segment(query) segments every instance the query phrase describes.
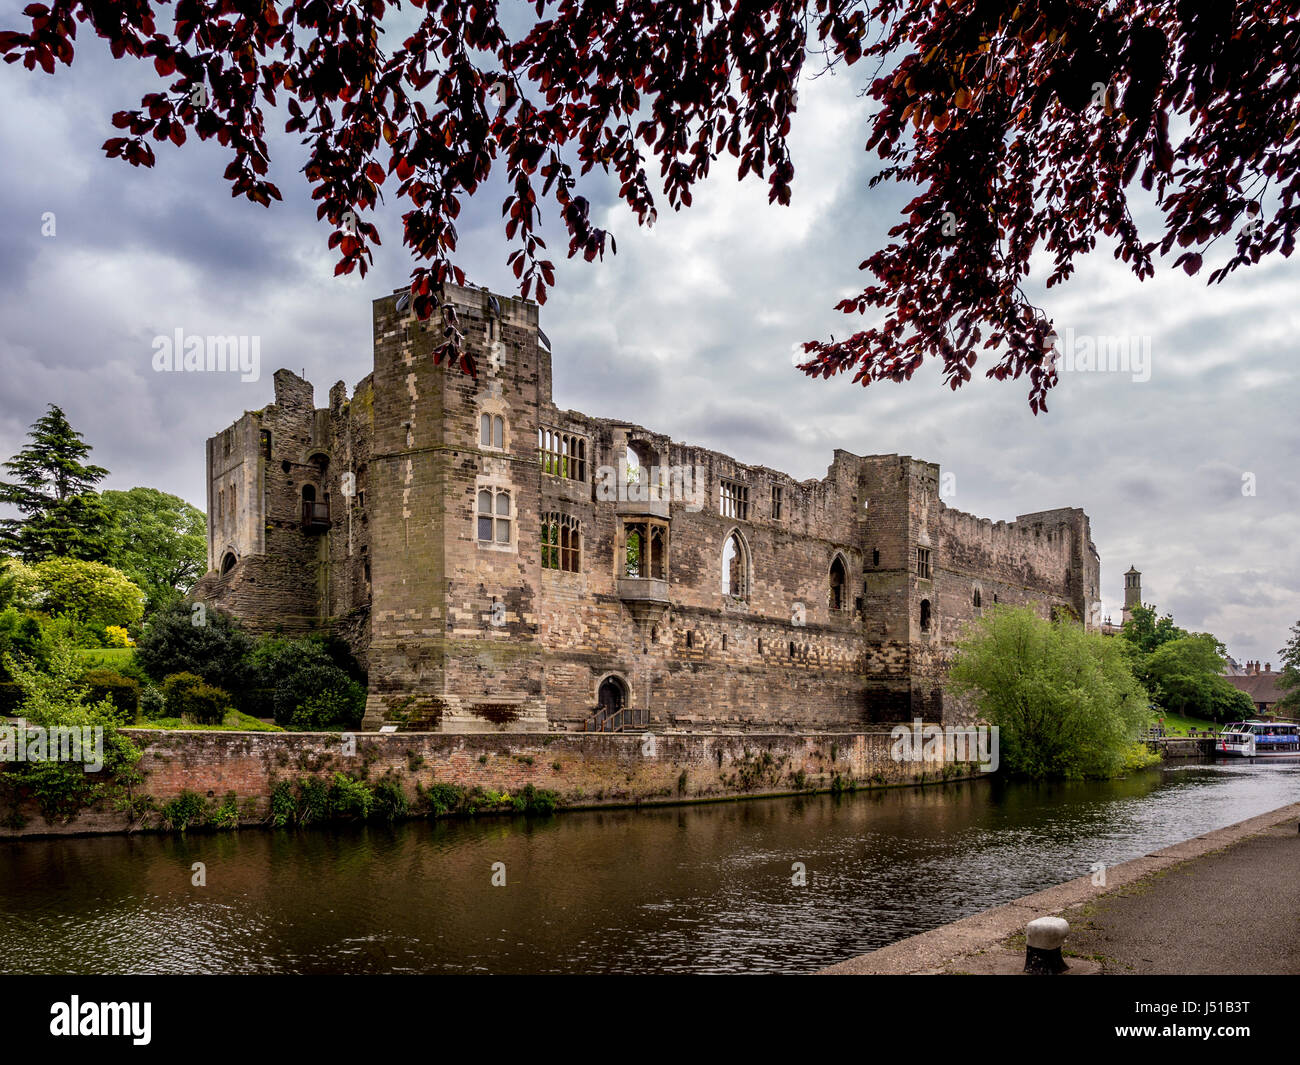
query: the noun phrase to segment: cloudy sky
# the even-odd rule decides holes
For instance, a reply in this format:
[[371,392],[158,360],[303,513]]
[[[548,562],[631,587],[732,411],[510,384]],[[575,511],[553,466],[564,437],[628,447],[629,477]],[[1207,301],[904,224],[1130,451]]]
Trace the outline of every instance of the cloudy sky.
[[[679,216],[664,208],[653,231],[643,231],[613,200],[614,186],[593,180],[582,189],[618,240],[618,254],[597,264],[563,260],[558,228],[545,226],[557,264],[557,287],[541,316],[554,348],[555,402],[601,416],[620,417],[805,478],[824,475],[836,446],[861,454],[898,452],[936,461],[956,478],[948,504],[996,520],[1062,505],[1085,508],[1101,558],[1105,605],[1118,617],[1124,569],[1142,569],[1144,596],[1189,629],[1214,631],[1237,657],[1273,661],[1300,609],[1297,342],[1300,326],[1300,258],[1272,261],[1213,287],[1167,269],[1141,284],[1101,247],[1065,286],[1034,292],[1064,333],[1148,338],[1150,380],[1123,373],[1065,373],[1043,416],[1030,414],[1024,383],[976,381],[952,394],[930,368],[903,385],[809,381],[791,367],[796,344],[854,327],[832,305],[864,283],[856,265],[882,244],[905,197],[893,190],[867,188],[876,163],[863,152],[872,106],[857,95],[867,72],[852,71],[803,83],[792,142],[796,173],[793,205],[771,207],[762,182],[737,183],[725,162]],[[268,210],[230,197],[220,148],[191,139],[182,150],[161,145],[153,171],[102,157],[112,114],[159,85],[151,70],[112,60],[99,41],[82,37],[74,67],[50,76],[0,64],[0,152],[6,175],[0,202],[0,458],[13,454],[47,403],[58,402],[112,473],[105,487],[154,486],[204,504],[204,438],[271,398],[270,372],[279,365],[308,373],[322,405],[332,381],[356,382],[370,370],[370,300],[405,283],[412,263],[400,243],[399,205],[390,201],[376,217],[384,244],[367,279],[333,278],[326,229],[315,222],[296,137],[273,138],[271,176],[286,198]],[[180,328],[187,333],[260,335],[263,370],[261,381],[152,372],[152,339]],[[499,215],[503,190],[494,182],[460,216],[463,264],[474,282],[512,291]],[[11,29],[20,3],[3,0],[0,24]],[[54,215],[55,235],[41,235],[45,213]]]

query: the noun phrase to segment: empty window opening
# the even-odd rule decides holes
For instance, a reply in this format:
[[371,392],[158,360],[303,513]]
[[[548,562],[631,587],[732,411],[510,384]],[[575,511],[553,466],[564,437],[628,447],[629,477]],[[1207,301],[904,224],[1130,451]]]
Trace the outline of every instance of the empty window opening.
[[832,562],[830,569],[829,588],[829,606],[832,611],[841,611],[845,609],[846,599],[846,572],[842,557],[837,555]]
[[551,475],[586,482],[587,443],[584,437],[543,427],[538,430],[539,461],[544,472]]
[[624,542],[624,559],[623,576],[627,578],[666,580],[667,541],[667,526],[653,522],[633,522],[625,525]]
[[747,551],[739,534],[733,532],[728,538],[724,546],[722,561],[722,594],[741,600],[747,599],[749,594],[749,580]]
[[220,571],[223,575],[228,573],[235,567],[237,560],[234,552],[227,552],[222,560]]
[[748,516],[748,487],[739,483],[730,481],[722,481],[720,487],[720,513],[725,517],[747,520]]
[[542,568],[572,572],[579,572],[581,568],[581,535],[579,521],[574,516],[550,513],[543,516],[542,527]]
[[973,592],[973,598],[972,596],[973,606],[977,609],[982,607],[982,597],[980,588],[975,588]]
[[929,599],[923,599],[920,605],[920,627],[922,632],[929,633],[931,626],[931,605]]
[[771,516],[773,520],[781,520],[783,516],[783,487],[775,484],[771,486]]

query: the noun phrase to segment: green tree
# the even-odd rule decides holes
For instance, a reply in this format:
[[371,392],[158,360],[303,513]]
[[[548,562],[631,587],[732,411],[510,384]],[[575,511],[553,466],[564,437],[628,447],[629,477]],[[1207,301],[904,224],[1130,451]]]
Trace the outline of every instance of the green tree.
[[135,660],[146,675],[157,681],[177,672],[193,673],[212,685],[232,693],[239,693],[247,687],[249,671],[246,659],[253,645],[251,638],[229,618],[217,611],[181,600],[166,603],[148,621],[135,649]]
[[117,625],[126,626],[139,622],[143,615],[145,595],[122,571],[102,563],[68,558],[52,558],[37,563],[32,567],[36,583],[39,609],[50,615],[61,615],[95,626]]
[[1222,674],[1226,664],[1221,643],[1212,634],[1200,633],[1174,639],[1162,644],[1147,657],[1144,664],[1145,675],[1155,701],[1169,713],[1215,720],[1229,720],[1250,717],[1254,708],[1250,698],[1232,686]]
[[85,772],[83,764],[65,761],[32,762],[10,767],[0,777],[0,795],[6,793],[11,804],[28,794],[34,797],[48,822],[66,821],[86,806],[115,795],[129,795],[131,786],[139,781],[136,767],[141,753],[119,729],[119,713],[110,698],[94,699],[82,679],[83,667],[68,644],[52,640],[44,660],[38,664],[17,655],[6,655],[3,663],[24,694],[18,711],[32,726],[99,726],[103,728],[103,772]]
[[47,413],[31,426],[28,446],[3,465],[15,479],[0,482],[0,502],[16,508],[22,516],[0,520],[0,547],[31,563],[56,556],[98,561],[106,557],[109,518],[94,486],[109,473],[105,468],[84,463],[91,450],[58,406],[51,404]]
[[1174,624],[1171,613],[1158,618],[1154,608],[1145,605],[1132,608],[1129,619],[1124,622],[1121,629],[1121,635],[1144,653],[1149,654],[1165,643],[1190,636],[1190,633]]
[[1284,713],[1295,715],[1300,713],[1300,621],[1292,627],[1289,641],[1279,652],[1281,660],[1281,667],[1277,682],[1278,686],[1284,693],[1276,708]]
[[1134,762],[1140,733],[1149,720],[1147,695],[1131,671],[1127,653],[1115,639],[1088,632],[1075,623],[1044,621],[1027,608],[996,607],[971,625],[960,640],[948,680],[948,690],[955,698],[969,700],[985,719],[999,728],[1000,760],[1010,774],[1034,777],[1101,778],[1112,777]]
[[152,614],[165,603],[183,596],[206,570],[206,519],[204,513],[181,498],[152,488],[136,487],[126,491],[105,491],[101,497],[110,517],[111,527],[109,534],[110,556],[114,564],[131,578],[146,593],[146,613]]

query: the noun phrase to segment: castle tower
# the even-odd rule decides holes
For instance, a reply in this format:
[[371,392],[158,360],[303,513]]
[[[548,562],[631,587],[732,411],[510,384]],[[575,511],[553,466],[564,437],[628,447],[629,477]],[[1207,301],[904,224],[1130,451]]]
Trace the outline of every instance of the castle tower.
[[1124,605],[1122,613],[1122,624],[1130,619],[1134,608],[1142,605],[1140,579],[1142,574],[1132,566],[1125,574],[1125,592]]

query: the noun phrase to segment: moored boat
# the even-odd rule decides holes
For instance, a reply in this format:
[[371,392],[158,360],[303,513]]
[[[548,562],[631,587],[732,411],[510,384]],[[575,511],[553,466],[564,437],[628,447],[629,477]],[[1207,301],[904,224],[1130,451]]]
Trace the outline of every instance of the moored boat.
[[1300,725],[1289,723],[1252,721],[1236,722],[1226,725],[1219,735],[1216,744],[1217,753],[1252,758],[1300,754]]

